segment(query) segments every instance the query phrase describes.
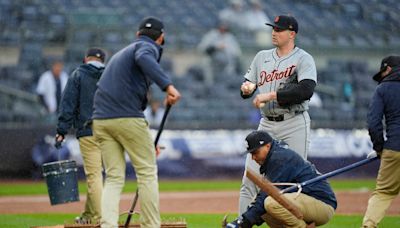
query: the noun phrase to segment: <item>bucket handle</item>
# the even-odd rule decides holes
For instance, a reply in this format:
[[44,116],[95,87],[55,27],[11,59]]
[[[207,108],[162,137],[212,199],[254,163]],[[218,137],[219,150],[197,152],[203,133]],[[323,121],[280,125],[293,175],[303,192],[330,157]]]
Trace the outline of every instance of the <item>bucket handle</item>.
[[45,177],[52,175],[58,175],[62,173],[64,173],[76,172],[79,170],[76,168],[68,168],[70,169],[65,169],[64,172],[63,172],[62,168],[60,171],[53,171],[45,173],[42,175]]

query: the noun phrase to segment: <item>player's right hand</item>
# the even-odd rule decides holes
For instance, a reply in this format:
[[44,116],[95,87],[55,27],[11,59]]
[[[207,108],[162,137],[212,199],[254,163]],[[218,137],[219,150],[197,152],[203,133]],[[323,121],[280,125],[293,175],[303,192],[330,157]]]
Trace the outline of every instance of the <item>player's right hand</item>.
[[170,105],[173,105],[178,102],[181,97],[181,95],[177,89],[172,85],[169,85],[166,90],[167,95],[166,99],[166,103]]
[[243,82],[241,86],[241,90],[244,95],[248,95],[252,94],[256,87],[256,84],[253,83],[249,81],[244,81],[246,82]]

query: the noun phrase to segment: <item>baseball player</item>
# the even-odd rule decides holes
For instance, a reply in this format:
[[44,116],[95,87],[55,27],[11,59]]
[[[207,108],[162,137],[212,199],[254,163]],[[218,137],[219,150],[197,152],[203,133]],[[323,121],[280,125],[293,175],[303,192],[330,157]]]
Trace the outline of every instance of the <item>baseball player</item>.
[[[249,228],[256,224],[258,226],[265,222],[271,227],[288,227],[307,228],[309,223],[318,226],[324,225],[333,217],[337,204],[335,195],[329,184],[325,179],[320,181],[303,187],[301,193],[293,192],[285,193],[283,196],[294,204],[299,209],[303,216],[299,218],[294,215],[281,205],[273,198],[261,190],[256,199],[248,209],[244,212],[240,218],[228,224],[226,228]],[[274,183],[301,183],[305,181],[319,176],[319,173],[311,163],[303,159],[294,151],[283,146],[277,141],[272,138],[266,131],[259,130],[251,132],[246,138],[247,146],[247,152],[260,166],[260,172],[270,181]],[[286,186],[280,186],[282,189]]]
[[[295,17],[282,15],[276,17],[273,23],[266,23],[266,25],[272,26],[272,42],[276,48],[268,50],[263,50],[257,53],[244,77],[246,79],[241,86],[241,94],[244,99],[252,97],[256,90],[260,90],[253,100],[255,108],[259,108],[262,115],[258,129],[266,131],[276,139],[284,141],[290,148],[298,153],[302,158],[306,159],[310,141],[309,137],[310,133],[310,118],[308,112],[308,103],[314,91],[317,81],[317,76],[315,63],[311,55],[306,52],[295,45],[295,39],[298,32],[298,24]],[[240,192],[239,207],[239,214],[242,214],[257,194],[258,190],[255,184],[253,183],[244,175]],[[254,170],[259,170],[259,165],[252,160],[249,154],[246,159],[246,167],[250,167]]]

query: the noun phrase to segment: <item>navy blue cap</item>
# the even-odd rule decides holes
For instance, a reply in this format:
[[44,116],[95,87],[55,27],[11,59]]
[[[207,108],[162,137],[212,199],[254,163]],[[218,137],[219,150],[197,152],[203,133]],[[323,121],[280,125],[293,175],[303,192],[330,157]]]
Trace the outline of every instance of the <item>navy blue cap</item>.
[[139,30],[146,29],[150,29],[161,32],[162,34],[164,31],[164,25],[161,20],[155,17],[145,17],[141,22],[139,26]]
[[285,30],[289,30],[294,31],[297,33],[298,33],[298,25],[297,21],[294,17],[285,15],[278,15],[280,16],[276,16],[273,23],[266,23],[266,25],[267,25],[281,29]]
[[104,62],[106,57],[106,55],[105,51],[99,48],[95,47],[91,48],[89,48],[86,52],[85,56],[88,57],[93,56],[91,57],[96,57],[102,60],[102,62]]
[[264,145],[265,145],[272,142],[273,140],[271,136],[265,131],[259,130],[258,130],[250,133],[246,138],[247,145],[247,149],[246,153],[252,153]]
[[387,67],[388,66],[393,67],[400,66],[400,56],[391,55],[384,58],[381,62],[380,71],[373,76],[373,80],[380,82],[383,78],[381,77],[381,73],[385,71]]

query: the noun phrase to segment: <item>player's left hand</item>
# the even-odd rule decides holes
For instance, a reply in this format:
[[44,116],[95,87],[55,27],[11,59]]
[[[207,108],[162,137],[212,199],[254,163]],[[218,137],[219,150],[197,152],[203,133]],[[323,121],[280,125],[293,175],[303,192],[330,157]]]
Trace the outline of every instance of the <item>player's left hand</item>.
[[257,108],[261,108],[267,103],[271,101],[276,100],[276,92],[274,91],[271,92],[259,94],[253,99],[253,105]]

